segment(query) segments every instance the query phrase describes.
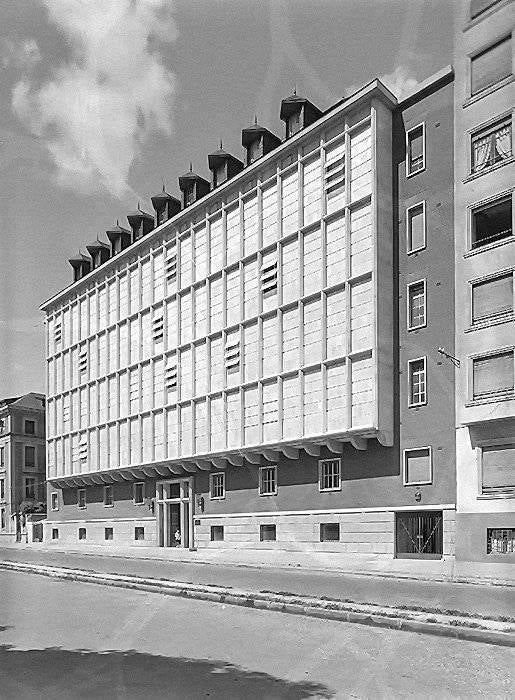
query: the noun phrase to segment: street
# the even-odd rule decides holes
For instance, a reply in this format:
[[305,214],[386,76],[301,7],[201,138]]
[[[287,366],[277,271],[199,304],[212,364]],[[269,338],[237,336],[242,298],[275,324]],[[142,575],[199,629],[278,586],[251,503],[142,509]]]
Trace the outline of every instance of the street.
[[174,598],[161,595],[48,579],[40,576],[0,572],[0,626],[0,695],[4,700],[32,698],[175,698],[292,698],[507,697],[513,696],[513,650],[507,648],[277,613]]

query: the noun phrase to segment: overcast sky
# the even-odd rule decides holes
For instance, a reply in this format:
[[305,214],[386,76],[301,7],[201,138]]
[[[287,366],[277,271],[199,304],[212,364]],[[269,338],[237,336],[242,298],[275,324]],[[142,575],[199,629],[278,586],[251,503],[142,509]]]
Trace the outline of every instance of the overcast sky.
[[251,123],[256,113],[259,122],[282,137],[284,128],[279,119],[280,101],[295,88],[323,109],[374,77],[382,77],[397,95],[452,61],[452,0],[0,0],[0,195],[1,201],[0,262],[0,397],[45,390],[44,326],[39,304],[72,281],[68,258],[119,220],[126,226],[125,215],[141,201],[142,208],[152,212],[149,197],[161,189],[163,181],[171,195],[178,192],[177,177],[187,171],[191,160],[196,171],[207,177],[207,154],[222,144],[241,159],[241,129]]

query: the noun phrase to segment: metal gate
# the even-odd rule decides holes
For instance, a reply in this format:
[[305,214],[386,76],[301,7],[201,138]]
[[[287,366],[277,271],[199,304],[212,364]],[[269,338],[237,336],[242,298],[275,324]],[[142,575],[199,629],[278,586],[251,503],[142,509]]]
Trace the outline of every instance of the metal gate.
[[396,513],[396,557],[401,558],[417,558],[438,559],[442,557],[443,549],[443,516],[441,511],[420,511],[418,512],[408,512]]

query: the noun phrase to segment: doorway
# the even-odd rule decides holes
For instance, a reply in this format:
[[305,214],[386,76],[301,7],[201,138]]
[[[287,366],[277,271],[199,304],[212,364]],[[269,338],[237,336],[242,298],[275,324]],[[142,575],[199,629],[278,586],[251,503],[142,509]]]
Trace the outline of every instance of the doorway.
[[192,476],[191,478],[162,481],[157,483],[156,494],[158,535],[158,547],[174,547],[191,548],[193,544],[193,530],[190,522],[192,510],[193,489]]

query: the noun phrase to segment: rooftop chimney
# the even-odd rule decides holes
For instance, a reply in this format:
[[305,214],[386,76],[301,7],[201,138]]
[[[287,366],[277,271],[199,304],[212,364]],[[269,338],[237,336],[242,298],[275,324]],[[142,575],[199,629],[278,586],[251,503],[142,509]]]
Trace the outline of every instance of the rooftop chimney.
[[115,255],[130,245],[131,241],[131,231],[120,226],[117,220],[116,226],[111,229],[106,231],[106,234],[111,244],[111,255]]
[[90,257],[85,255],[79,251],[78,255],[69,259],[69,262],[73,269],[74,274],[73,281],[77,281],[89,273],[91,269],[91,261]]
[[152,204],[156,214],[156,226],[158,226],[174,216],[181,210],[181,201],[167,193],[163,184],[162,192],[152,197],[151,198]]
[[183,204],[184,208],[188,206],[207,194],[210,190],[210,185],[208,181],[192,171],[190,163],[190,171],[184,175],[179,177],[179,188],[181,189],[183,196]]
[[92,269],[96,269],[110,258],[110,246],[108,243],[101,241],[97,239],[97,240],[90,243],[85,246],[91,258],[92,264]]
[[244,164],[237,158],[223,150],[221,143],[220,149],[208,155],[208,164],[212,174],[212,187],[215,188],[236,175],[243,170]]
[[128,214],[127,219],[132,229],[133,238],[131,242],[134,242],[153,230],[154,226],[154,217],[140,209],[138,203],[138,209],[134,212]]
[[322,115],[322,111],[305,98],[297,96],[296,91],[294,94],[282,100],[281,104],[280,117],[286,124],[286,138],[289,138],[304,128],[316,121]]
[[242,130],[242,144],[246,151],[246,164],[249,165],[275,148],[282,142],[278,137],[267,129],[259,125],[256,117],[255,124]]

